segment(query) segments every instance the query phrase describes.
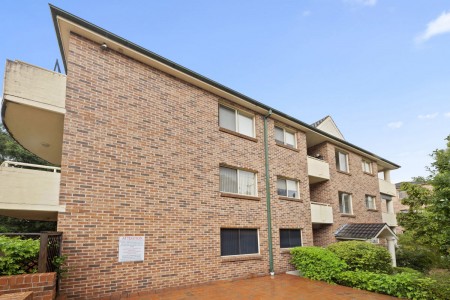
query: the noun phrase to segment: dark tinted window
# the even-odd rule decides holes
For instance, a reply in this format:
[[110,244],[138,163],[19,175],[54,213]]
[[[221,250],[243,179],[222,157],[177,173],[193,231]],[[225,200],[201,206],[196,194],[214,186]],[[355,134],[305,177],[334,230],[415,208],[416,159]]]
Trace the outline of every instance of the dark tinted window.
[[301,234],[300,229],[280,229],[280,247],[283,248],[290,248],[294,247],[301,246]]
[[258,240],[257,229],[221,229],[221,256],[233,255],[252,254],[258,253]]

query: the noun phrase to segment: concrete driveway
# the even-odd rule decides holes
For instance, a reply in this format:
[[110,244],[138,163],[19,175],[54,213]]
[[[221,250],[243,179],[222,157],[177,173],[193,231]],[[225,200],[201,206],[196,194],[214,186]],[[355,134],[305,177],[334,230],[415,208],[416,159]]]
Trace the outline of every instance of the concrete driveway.
[[205,285],[198,286],[157,293],[145,296],[137,296],[128,299],[139,300],[160,300],[164,299],[189,300],[193,299],[232,300],[239,300],[246,299],[250,300],[269,299],[288,299],[309,300],[313,299],[326,300],[390,300],[399,298],[383,295],[336,285],[330,285],[326,283],[307,279],[292,275],[280,274],[273,277],[268,276],[234,281],[220,281]]

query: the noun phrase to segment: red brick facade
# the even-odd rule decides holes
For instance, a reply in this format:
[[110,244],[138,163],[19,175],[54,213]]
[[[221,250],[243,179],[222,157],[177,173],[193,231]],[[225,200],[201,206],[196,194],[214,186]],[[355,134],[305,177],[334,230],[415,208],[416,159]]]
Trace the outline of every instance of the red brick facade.
[[[58,215],[58,230],[64,232],[63,252],[68,258],[69,275],[62,280],[61,289],[68,298],[91,299],[114,299],[138,293],[205,283],[218,280],[267,275],[269,270],[268,222],[267,218],[264,137],[264,115],[232,102],[113,50],[101,48],[99,44],[72,32],[68,37],[66,114],[64,124],[60,204],[66,205],[66,212]],[[366,210],[364,200],[366,194],[375,196],[379,205],[379,192],[377,176],[362,173],[361,156],[349,151],[350,171],[348,175],[335,171],[335,146],[330,143],[323,143],[308,149],[306,133],[268,117],[269,180],[270,188],[274,272],[280,273],[292,270],[288,250],[280,248],[280,229],[301,229],[303,246],[326,245],[335,241],[333,233],[342,224],[350,222],[381,222],[381,212]],[[259,253],[249,255],[221,256],[221,228],[246,228],[258,230]],[[254,172],[257,179],[257,195],[253,197],[224,194],[219,189],[219,168],[223,165]],[[254,117],[255,137],[251,138],[219,128],[219,104],[226,105]],[[141,262],[118,262],[118,242],[120,236],[145,236],[145,259]],[[318,151],[330,165],[331,180],[309,186],[307,154],[315,155]],[[329,203],[333,207],[334,225],[312,227],[310,201]],[[277,195],[277,179],[280,177],[298,182],[300,198],[291,199]],[[294,149],[275,143],[274,125],[295,133],[297,147]],[[350,193],[353,199],[353,216],[344,216],[339,213],[338,195],[340,191]],[[375,162],[372,173],[377,174]]]
[[[55,299],[56,295],[56,273],[39,273],[37,274],[30,274],[7,276],[0,276],[0,295],[6,295],[16,293],[23,293],[22,295],[16,294],[14,297],[23,297],[14,299],[51,300]],[[26,295],[25,291],[26,292],[32,292],[32,296]],[[13,297],[13,296],[7,298],[13,299]]]
[[[220,98],[214,95],[111,50],[104,51],[96,44],[80,36],[71,34],[68,62],[68,77],[62,165],[61,204],[65,204],[67,212],[59,215],[58,230],[64,231],[63,253],[68,256],[69,275],[62,283],[62,289],[69,298],[91,298],[119,293],[125,294],[141,290],[151,290],[203,283],[216,280],[265,275],[269,272],[265,179],[263,116]],[[279,229],[302,229],[303,245],[312,245],[305,133],[296,132],[298,151],[275,144],[274,137],[274,121],[269,119],[270,182],[271,186],[274,268],[276,273],[290,270],[289,255],[280,250]],[[258,195],[253,199],[223,197],[219,191],[219,167],[221,163],[257,172]],[[258,228],[260,254],[240,257],[220,257],[220,228]],[[256,139],[249,139],[219,130],[218,122],[218,106],[221,102],[254,115]],[[145,262],[118,263],[118,238],[127,235],[146,236]],[[301,194],[299,201],[284,200],[276,194],[277,175],[298,180]]]
[[[323,143],[307,149],[310,156],[319,154],[323,157],[324,161],[328,162],[330,167],[330,180],[314,184],[310,186],[311,201],[330,204],[333,209],[333,215],[334,221],[332,225],[314,225],[314,245],[319,246],[325,246],[336,241],[334,233],[338,228],[347,223],[382,223],[382,218],[381,213],[382,203],[380,197],[376,163],[372,163],[372,174],[365,173],[362,169],[362,161],[363,157],[347,150],[343,151],[348,154],[349,172],[345,173],[337,170],[336,166],[335,151],[341,149],[329,143]],[[344,192],[351,195],[353,212],[352,214],[344,214],[340,212],[339,203],[339,192]],[[365,195],[370,195],[375,197],[376,201],[376,210],[367,209],[365,202]]]

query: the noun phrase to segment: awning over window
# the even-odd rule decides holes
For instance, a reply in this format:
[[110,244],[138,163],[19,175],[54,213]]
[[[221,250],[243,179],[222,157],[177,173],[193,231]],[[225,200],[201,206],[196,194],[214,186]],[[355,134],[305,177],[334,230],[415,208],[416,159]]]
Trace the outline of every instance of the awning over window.
[[390,229],[388,225],[384,223],[349,223],[342,226],[335,232],[335,236],[337,239],[348,240],[367,240],[375,238],[387,238],[392,237],[397,238],[394,232]]

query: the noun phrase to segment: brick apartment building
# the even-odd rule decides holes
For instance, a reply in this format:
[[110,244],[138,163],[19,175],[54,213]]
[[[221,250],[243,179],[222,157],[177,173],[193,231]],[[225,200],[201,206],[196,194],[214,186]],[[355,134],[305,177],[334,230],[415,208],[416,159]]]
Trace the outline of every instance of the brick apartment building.
[[[204,283],[211,281],[281,273],[291,270],[289,248],[296,246],[326,245],[344,239],[385,240],[391,251],[395,237],[390,228],[396,224],[390,201],[395,194],[395,186],[389,182],[389,172],[400,166],[346,141],[330,117],[309,125],[195,73],[73,15],[50,6],[67,76],[17,61],[7,61],[2,109],[3,123],[12,136],[26,148],[60,168],[60,173],[6,164],[0,168],[0,178],[9,178],[14,190],[0,196],[0,214],[45,220],[58,220],[58,230],[63,232],[63,252],[68,258],[69,271],[61,286],[62,292],[70,298],[89,299],[126,296],[134,293]],[[124,242],[136,237],[135,248]]]

